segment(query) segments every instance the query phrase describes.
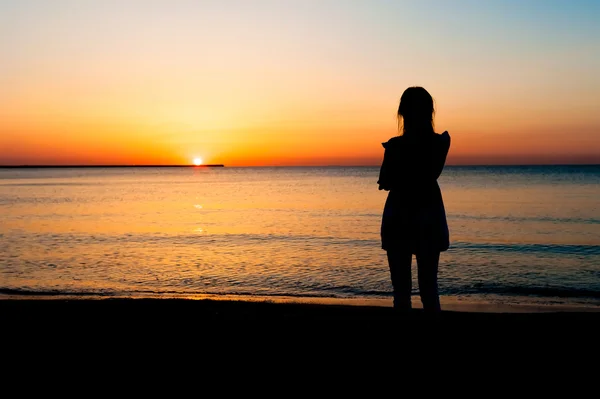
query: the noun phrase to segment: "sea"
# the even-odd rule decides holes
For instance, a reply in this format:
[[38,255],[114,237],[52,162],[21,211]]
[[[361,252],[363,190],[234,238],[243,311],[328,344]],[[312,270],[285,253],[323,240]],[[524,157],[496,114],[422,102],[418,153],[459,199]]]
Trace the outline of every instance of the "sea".
[[[0,169],[0,296],[16,298],[60,297],[93,298],[141,297],[228,298],[310,301],[328,303],[358,302],[391,305],[391,284],[385,251],[381,250],[380,223],[387,192],[377,190],[378,167],[140,167],[112,168],[22,168]],[[600,309],[600,165],[581,166],[447,166],[439,180],[447,212],[451,243],[450,249],[440,255],[439,284],[442,301],[466,301],[472,303],[587,306]],[[413,302],[418,307],[417,267],[413,258]]]

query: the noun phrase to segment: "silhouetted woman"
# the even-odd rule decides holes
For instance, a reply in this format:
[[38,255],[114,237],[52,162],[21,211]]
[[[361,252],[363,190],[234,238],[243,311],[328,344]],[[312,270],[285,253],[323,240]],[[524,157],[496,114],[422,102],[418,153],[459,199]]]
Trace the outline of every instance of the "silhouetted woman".
[[437,180],[443,170],[450,145],[450,137],[447,131],[438,135],[434,130],[434,106],[432,96],[423,87],[410,87],[403,92],[398,109],[398,120],[403,122],[402,134],[382,144],[385,149],[378,182],[379,190],[389,190],[383,213],[381,228],[382,247],[387,253],[394,298],[394,308],[401,311],[411,309],[411,299],[412,279],[411,272],[412,254],[416,255],[420,296],[425,311],[439,312],[440,308],[437,277],[440,252],[449,249],[449,233],[442,196]]

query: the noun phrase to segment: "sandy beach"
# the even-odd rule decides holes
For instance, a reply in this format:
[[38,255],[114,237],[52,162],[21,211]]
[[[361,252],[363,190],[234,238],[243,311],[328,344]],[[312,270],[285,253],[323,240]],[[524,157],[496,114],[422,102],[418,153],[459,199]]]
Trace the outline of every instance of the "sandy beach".
[[[408,315],[397,315],[391,307],[362,304],[336,304],[295,300],[259,300],[156,298],[67,299],[61,298],[42,298],[14,299],[0,299],[0,314],[4,325],[51,325],[65,327],[86,322],[108,325],[137,326],[148,324],[170,324],[178,326],[191,326],[216,321],[296,321],[311,324],[333,321],[372,321],[380,323],[395,323],[405,321],[426,321],[432,319],[417,307]],[[441,321],[482,322],[545,322],[577,324],[597,323],[600,319],[600,309],[593,307],[539,306],[515,306],[463,302],[446,304],[442,313],[436,319]]]
[[584,308],[538,311],[531,309],[509,312],[494,308],[464,306],[461,310],[444,310],[440,316],[432,319],[416,308],[411,315],[397,316],[389,306],[346,305],[311,303],[198,299],[0,299],[0,319],[9,353],[19,356],[25,351],[37,359],[68,358],[121,362],[131,358],[144,358],[154,365],[171,363],[163,360],[165,356],[177,363],[185,361],[216,362],[224,367],[235,366],[275,356],[277,367],[297,367],[315,362],[324,367],[363,368],[373,364],[386,365],[394,355],[409,363],[426,353],[438,357],[440,351],[451,351],[456,361],[496,362],[493,354],[501,352],[504,357],[554,360],[558,358],[579,359],[586,357],[596,345],[595,328],[600,320],[600,312]]

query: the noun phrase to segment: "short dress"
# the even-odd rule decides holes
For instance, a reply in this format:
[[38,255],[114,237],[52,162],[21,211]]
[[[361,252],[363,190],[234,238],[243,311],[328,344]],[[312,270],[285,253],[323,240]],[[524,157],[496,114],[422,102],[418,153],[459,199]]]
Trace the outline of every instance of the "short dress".
[[432,132],[413,136],[397,136],[382,144],[385,150],[378,181],[379,189],[389,191],[382,215],[381,232],[382,248],[387,251],[391,250],[414,254],[446,251],[450,245],[448,224],[441,191],[437,180],[443,170],[450,145],[450,135],[446,132],[438,134]]

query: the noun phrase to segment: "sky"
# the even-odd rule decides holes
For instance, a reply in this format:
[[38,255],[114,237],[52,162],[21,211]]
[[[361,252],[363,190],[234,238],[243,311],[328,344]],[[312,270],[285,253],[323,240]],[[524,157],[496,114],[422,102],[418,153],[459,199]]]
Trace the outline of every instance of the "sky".
[[477,1],[289,0],[269,1],[107,0],[0,0],[0,165],[47,164],[189,164],[195,158],[228,166],[315,165],[380,165],[383,154],[381,143],[398,134],[396,115],[400,95],[409,86],[423,86],[430,92],[436,103],[435,131],[448,131],[453,139],[447,164],[537,164],[600,163],[600,1],[563,0]]

